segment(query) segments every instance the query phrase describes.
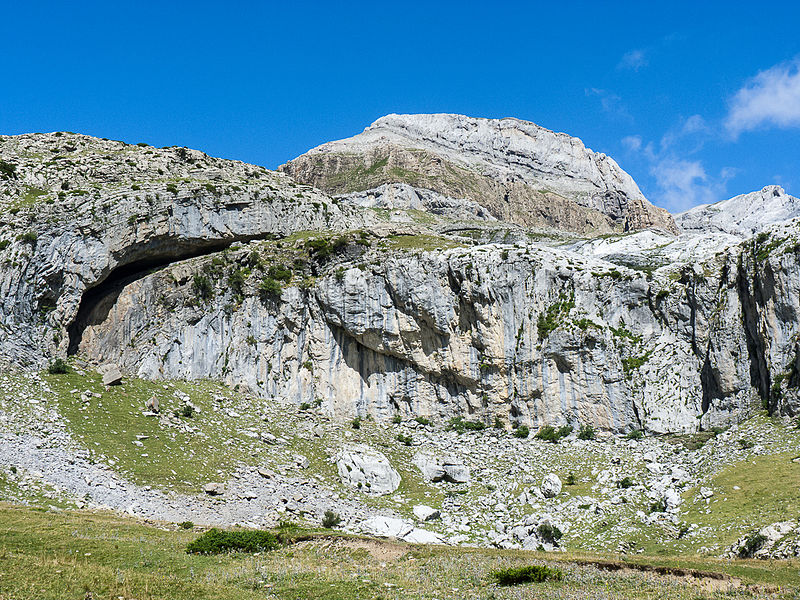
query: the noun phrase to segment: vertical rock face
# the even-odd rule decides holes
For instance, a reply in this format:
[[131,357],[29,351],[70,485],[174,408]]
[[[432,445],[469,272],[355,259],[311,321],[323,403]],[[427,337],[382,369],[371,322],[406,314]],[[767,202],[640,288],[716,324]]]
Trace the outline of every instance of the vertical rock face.
[[[191,279],[211,259],[194,259],[126,286],[103,322],[87,328],[80,351],[93,358],[109,357],[143,377],[217,377],[248,386],[261,395],[301,403],[320,402],[336,419],[368,414],[386,420],[396,414],[433,416],[443,419],[464,415],[491,424],[497,416],[506,422],[530,425],[584,423],[611,430],[689,431],[729,423],[768,403],[775,410],[794,412],[796,403],[798,263],[796,230],[791,231],[764,261],[754,261],[752,243],[734,247],[697,267],[685,266],[651,279],[645,273],[553,249],[496,245],[423,253],[368,250],[357,264],[325,267],[312,288],[285,287],[279,299],[264,302],[254,289],[245,289],[242,303],[231,309],[233,299],[220,288],[210,302],[197,302]],[[228,257],[234,266],[252,251],[244,248]]]
[[[4,360],[41,367],[50,358],[70,352],[148,378],[214,378],[245,387],[269,401],[320,404],[332,417],[418,415],[531,425],[579,423],[610,430],[692,431],[740,419],[761,406],[790,415],[799,411],[800,233],[796,222],[773,223],[755,237],[700,229],[679,237],[651,231],[586,240],[537,241],[523,230],[514,243],[481,244],[414,223],[399,229],[381,220],[381,213],[360,208],[251,165],[214,159],[189,149],[152,149],[68,134],[0,137],[0,159],[5,164],[0,181],[3,201],[0,225],[0,351]],[[440,165],[443,182],[454,173],[481,173],[474,185],[494,185],[504,177],[529,188],[536,177],[575,199],[557,195],[566,215],[593,215],[611,227],[636,217],[598,196],[601,184],[632,206],[638,194],[611,159],[590,153],[576,140],[513,120],[489,121],[434,114],[429,119],[387,118],[366,132],[365,148],[377,140],[416,140],[401,152]],[[503,227],[462,196],[384,188],[385,202],[408,202],[404,214],[419,220],[419,212],[453,208],[469,223]],[[764,214],[791,201],[770,189],[760,195]],[[533,159],[528,147],[550,149],[540,158]],[[392,162],[383,165],[357,174],[363,180]]]
[[351,138],[323,144],[280,168],[295,178],[333,194],[349,194],[373,189],[387,183],[405,183],[453,198],[462,198],[486,207],[495,217],[530,226],[550,226],[577,232],[632,230],[654,227],[676,232],[674,223],[668,212],[650,205],[632,179],[609,156],[588,150],[579,139],[516,119],[483,119],[447,114],[389,115],[376,121],[362,133]]
[[79,305],[87,296],[92,305],[106,298],[110,305],[122,287],[141,273],[179,259],[222,250],[234,242],[283,235],[299,230],[334,230],[358,226],[372,215],[359,213],[289,179],[256,166],[208,157],[204,153],[184,148],[155,149],[145,145],[136,146],[74,134],[55,133],[0,137],[0,160],[13,167],[12,175],[0,176],[0,254],[0,290],[3,325],[0,329],[0,347],[4,356],[18,362],[41,364],[43,353],[75,351],[86,318]]

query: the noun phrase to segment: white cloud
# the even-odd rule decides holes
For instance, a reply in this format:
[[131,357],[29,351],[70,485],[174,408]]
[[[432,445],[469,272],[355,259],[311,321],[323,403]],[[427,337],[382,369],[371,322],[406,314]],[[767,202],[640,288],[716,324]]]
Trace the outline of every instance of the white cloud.
[[742,132],[752,130],[762,126],[769,125],[781,128],[800,127],[800,58],[788,62],[779,64],[759,73],[745,84],[733,97],[729,113],[725,121],[726,128],[735,138]]
[[602,110],[607,113],[633,122],[633,116],[629,113],[620,96],[608,90],[596,88],[586,88],[585,93],[587,97],[599,97]]
[[635,152],[641,149],[642,145],[642,140],[641,136],[637,135],[623,137],[621,142],[628,151]]
[[659,200],[671,212],[681,212],[699,204],[713,203],[724,198],[727,181],[735,175],[736,170],[729,167],[723,168],[717,176],[709,176],[700,160],[695,161],[680,159],[673,157],[659,158],[652,164],[650,171],[660,189]]
[[641,68],[648,65],[648,61],[645,50],[640,49],[635,49],[623,55],[617,66],[618,69],[623,69],[637,71]]

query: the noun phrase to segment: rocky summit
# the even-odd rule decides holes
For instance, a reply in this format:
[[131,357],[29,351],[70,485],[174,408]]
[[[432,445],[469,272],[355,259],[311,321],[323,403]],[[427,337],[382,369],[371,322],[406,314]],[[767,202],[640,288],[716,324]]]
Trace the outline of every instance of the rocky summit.
[[[155,148],[63,132],[0,137],[0,356],[4,364],[0,399],[0,493],[23,504],[44,496],[58,506],[108,508],[147,518],[221,525],[271,526],[290,518],[421,543],[632,552],[658,548],[721,555],[798,556],[800,525],[788,510],[797,494],[800,442],[791,420],[800,410],[800,201],[776,186],[674,215],[652,205],[614,159],[587,149],[579,139],[515,119],[479,119],[456,115],[388,115],[351,138],[324,144],[272,171],[181,147]],[[753,469],[790,484],[774,490]]]

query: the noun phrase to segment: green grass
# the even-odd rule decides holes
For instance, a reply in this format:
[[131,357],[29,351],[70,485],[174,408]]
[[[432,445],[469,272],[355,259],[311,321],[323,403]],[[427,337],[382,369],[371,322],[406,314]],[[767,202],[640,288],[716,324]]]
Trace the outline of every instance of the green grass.
[[[719,542],[725,545],[733,544],[739,537],[767,524],[794,518],[800,513],[800,464],[792,462],[793,454],[777,454],[769,456],[759,456],[730,465],[703,484],[713,490],[714,494],[708,507],[711,511],[706,515],[706,504],[702,502],[692,505],[684,519],[712,529]],[[699,488],[692,488],[684,494],[685,501],[692,501]]]
[[[115,470],[136,483],[187,492],[197,492],[206,482],[226,479],[239,462],[252,462],[251,453],[260,448],[252,439],[239,433],[242,428],[257,423],[252,413],[238,418],[230,417],[225,410],[215,410],[213,393],[231,396],[230,390],[219,384],[203,381],[190,383],[180,381],[160,382],[126,378],[122,385],[104,389],[99,375],[70,373],[63,375],[42,375],[55,392],[59,410],[75,440],[85,445],[95,460],[113,461]],[[173,393],[177,390],[187,394],[201,412],[182,421],[187,425],[198,430],[195,434],[162,424],[159,417],[142,416],[145,403],[154,393],[160,400],[162,415],[170,415],[183,404]],[[101,398],[93,398],[86,405],[78,394],[70,393],[73,389],[94,391],[101,394]],[[138,445],[136,436],[150,436]],[[236,443],[225,443],[232,438]]]
[[[741,586],[735,593],[736,598],[764,598],[763,586],[771,586],[776,598],[796,598],[800,561],[725,561],[697,558],[621,558],[616,556],[560,553],[555,554],[470,548],[422,547],[335,534],[296,531],[289,534],[290,545],[267,552],[194,555],[184,550],[202,534],[174,526],[149,526],[106,513],[40,511],[0,504],[0,597],[18,600],[82,598],[91,593],[95,599],[214,599],[227,600],[321,598],[330,600],[431,598],[448,599],[475,598],[588,598],[692,600],[721,597],[696,584],[694,579],[659,576],[652,569],[659,567],[691,569],[741,578]],[[502,587],[495,583],[493,573],[535,566],[564,574],[561,580]],[[597,569],[592,563],[650,569],[645,574],[633,568],[623,570]]]

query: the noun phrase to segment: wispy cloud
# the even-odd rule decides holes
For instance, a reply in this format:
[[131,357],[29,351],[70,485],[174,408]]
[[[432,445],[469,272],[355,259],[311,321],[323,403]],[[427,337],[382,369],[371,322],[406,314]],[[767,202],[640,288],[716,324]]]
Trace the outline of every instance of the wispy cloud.
[[735,175],[735,170],[728,167],[724,168],[717,174],[708,173],[702,161],[690,157],[702,148],[704,141],[713,134],[712,129],[700,115],[694,115],[681,120],[664,134],[659,141],[645,143],[641,136],[636,135],[624,137],[621,142],[627,151],[637,155],[649,164],[649,172],[653,176],[657,190],[652,199],[672,212],[680,212],[699,204],[717,202],[725,197],[727,181]]
[[642,146],[642,136],[637,135],[623,137],[621,142],[625,148],[629,151],[636,152],[640,150]]
[[586,88],[585,93],[587,97],[595,97],[599,98],[601,105],[601,109],[608,114],[633,122],[633,118],[619,95],[611,91],[597,88]]
[[701,161],[680,159],[673,157],[659,158],[652,164],[650,171],[660,189],[659,200],[672,212],[681,212],[699,204],[713,203],[721,199],[725,192],[727,180],[735,173],[730,169],[726,168],[722,170],[718,176],[711,177],[707,173]]
[[646,51],[642,49],[634,49],[624,54],[616,67],[621,70],[629,70],[638,71],[649,64]]
[[779,64],[759,73],[748,81],[734,96],[725,123],[726,130],[735,138],[743,132],[766,126],[783,128],[800,127],[800,57],[793,60]]

